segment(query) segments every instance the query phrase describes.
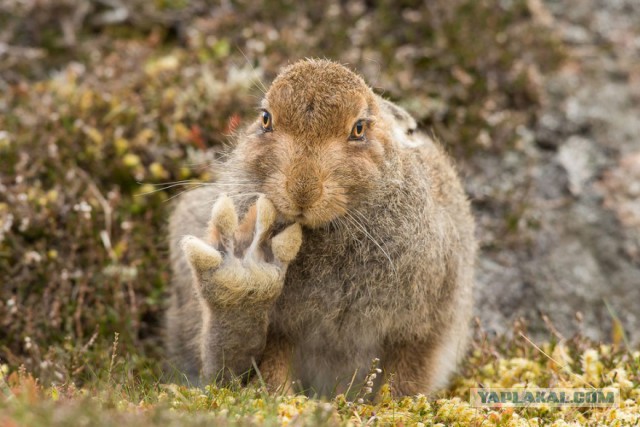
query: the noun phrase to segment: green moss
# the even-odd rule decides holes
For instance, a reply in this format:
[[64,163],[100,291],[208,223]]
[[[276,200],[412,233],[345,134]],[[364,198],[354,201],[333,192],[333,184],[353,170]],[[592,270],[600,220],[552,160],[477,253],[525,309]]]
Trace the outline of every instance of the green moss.
[[[460,375],[455,377],[449,390],[429,398],[420,395],[398,399],[391,398],[388,385],[384,385],[374,402],[359,402],[341,395],[329,400],[269,394],[254,386],[244,387],[234,384],[227,387],[212,385],[202,388],[191,388],[167,383],[171,378],[157,374],[157,366],[135,355],[120,356],[122,343],[118,341],[94,363],[81,388],[68,383],[43,387],[24,371],[11,371],[5,366],[1,368],[3,394],[0,398],[0,411],[3,415],[3,421],[20,425],[115,425],[198,425],[205,422],[227,425],[418,425],[495,425],[503,426],[534,425],[585,425],[632,425],[640,421],[640,401],[638,369],[639,352],[633,353],[621,346],[598,345],[578,336],[565,342],[548,343],[536,348],[525,339],[505,341],[488,339],[480,333]],[[560,384],[564,387],[584,387],[584,380],[597,387],[614,387],[620,390],[622,405],[617,408],[574,408],[567,410],[548,408],[471,408],[468,402],[470,387],[507,387],[527,383],[545,387]],[[86,348],[77,348],[68,339],[60,356],[66,357],[69,372],[76,371],[87,365]],[[590,375],[595,369],[602,373],[598,378]]]

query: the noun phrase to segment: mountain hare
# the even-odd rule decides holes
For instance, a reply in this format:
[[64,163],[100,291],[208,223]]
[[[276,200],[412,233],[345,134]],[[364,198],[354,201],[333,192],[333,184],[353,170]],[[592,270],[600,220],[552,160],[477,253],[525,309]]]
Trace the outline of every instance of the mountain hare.
[[343,392],[362,383],[376,357],[384,375],[379,375],[374,387],[389,379],[394,395],[429,393],[443,386],[465,350],[472,311],[473,270],[476,246],[471,208],[448,156],[438,144],[416,130],[416,122],[406,111],[374,94],[361,77],[341,65],[327,60],[303,60],[284,69],[265,94],[258,117],[242,134],[222,168],[220,181],[186,193],[177,205],[170,222],[171,260],[173,271],[172,295],[167,316],[168,349],[173,362],[191,381],[225,380],[233,376],[261,378],[272,389],[305,391],[324,395]]

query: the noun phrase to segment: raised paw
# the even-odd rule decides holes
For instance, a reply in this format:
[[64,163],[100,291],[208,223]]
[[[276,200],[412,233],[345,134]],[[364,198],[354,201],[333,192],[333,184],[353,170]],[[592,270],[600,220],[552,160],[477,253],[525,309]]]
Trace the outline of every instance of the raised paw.
[[287,266],[297,256],[302,240],[301,226],[295,222],[277,234],[272,236],[273,228],[277,214],[273,204],[264,196],[260,196],[255,204],[250,208],[240,223],[235,207],[230,197],[223,195],[214,204],[205,240],[192,236],[185,236],[181,243],[187,259],[194,274],[198,292],[210,305],[228,307],[272,302],[281,293]]

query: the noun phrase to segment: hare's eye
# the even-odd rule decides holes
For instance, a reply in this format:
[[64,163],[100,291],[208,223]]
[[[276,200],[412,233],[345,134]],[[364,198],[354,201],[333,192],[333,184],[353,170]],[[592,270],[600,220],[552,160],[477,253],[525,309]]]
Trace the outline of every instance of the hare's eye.
[[272,119],[271,114],[267,111],[263,111],[261,117],[261,123],[263,131],[268,132],[269,132],[273,130],[272,125]]
[[363,120],[358,120],[354,125],[351,132],[349,139],[352,140],[362,140],[364,139],[365,127]]

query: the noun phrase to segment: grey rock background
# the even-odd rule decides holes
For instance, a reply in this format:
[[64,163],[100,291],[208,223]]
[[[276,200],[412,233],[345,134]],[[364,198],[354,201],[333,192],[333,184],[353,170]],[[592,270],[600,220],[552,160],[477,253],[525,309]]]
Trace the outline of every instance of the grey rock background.
[[[640,2],[636,0],[548,0],[541,4],[536,17],[552,28],[568,46],[569,59],[558,73],[545,79],[545,106],[534,126],[520,129],[520,147],[501,158],[475,157],[465,178],[477,214],[482,250],[478,266],[477,313],[485,330],[508,333],[517,318],[526,319],[530,333],[537,338],[548,337],[550,333],[543,319],[545,314],[558,332],[568,338],[577,331],[598,340],[610,340],[618,318],[632,343],[640,343]],[[512,217],[513,233],[498,236],[496,223],[506,202],[519,214]]]

